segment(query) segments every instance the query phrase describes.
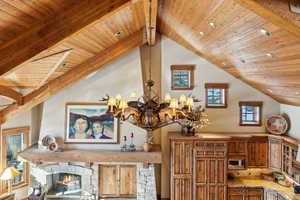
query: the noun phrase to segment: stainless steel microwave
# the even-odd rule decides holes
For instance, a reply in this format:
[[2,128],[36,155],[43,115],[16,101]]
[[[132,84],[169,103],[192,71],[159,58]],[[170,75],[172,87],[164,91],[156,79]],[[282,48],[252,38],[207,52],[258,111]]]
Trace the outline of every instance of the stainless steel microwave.
[[228,169],[245,169],[245,159],[228,159]]

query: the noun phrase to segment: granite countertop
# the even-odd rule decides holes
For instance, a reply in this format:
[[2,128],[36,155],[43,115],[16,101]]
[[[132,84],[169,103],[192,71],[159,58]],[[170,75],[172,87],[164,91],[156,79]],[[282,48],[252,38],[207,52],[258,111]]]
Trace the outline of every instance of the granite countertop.
[[228,187],[260,187],[267,188],[275,190],[281,194],[281,195],[290,200],[300,200],[300,194],[294,194],[294,192],[293,187],[288,187],[282,186],[274,182],[265,180],[258,177],[256,178],[236,178],[232,180],[228,180]]

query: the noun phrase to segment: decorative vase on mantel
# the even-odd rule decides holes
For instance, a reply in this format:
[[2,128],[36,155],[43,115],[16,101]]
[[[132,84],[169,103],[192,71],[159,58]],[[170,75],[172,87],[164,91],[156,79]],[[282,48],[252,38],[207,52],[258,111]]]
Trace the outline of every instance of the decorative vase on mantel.
[[146,140],[144,144],[143,148],[145,152],[151,152],[153,148],[153,138],[152,131],[148,131],[147,133]]

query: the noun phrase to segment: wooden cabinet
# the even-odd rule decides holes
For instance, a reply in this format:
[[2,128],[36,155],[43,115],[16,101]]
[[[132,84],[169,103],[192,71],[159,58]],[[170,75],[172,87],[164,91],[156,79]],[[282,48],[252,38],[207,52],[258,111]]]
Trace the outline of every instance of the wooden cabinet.
[[264,192],[262,188],[248,188],[240,187],[237,187],[233,188],[228,188],[228,200],[264,200]]
[[174,200],[192,200],[192,188],[193,160],[193,141],[185,140],[172,140],[171,143],[171,199]]
[[99,192],[100,197],[136,197],[136,166],[134,165],[100,165],[99,168]]
[[204,142],[197,142],[195,146],[194,155],[194,200],[225,200],[227,193],[227,144],[223,142],[208,142],[202,141]]
[[228,156],[230,157],[241,156],[245,156],[247,153],[247,141],[244,139],[236,139],[232,141],[229,141],[228,144]]
[[281,170],[282,164],[282,141],[280,139],[270,138],[269,139],[269,168],[276,170]]
[[267,168],[268,166],[268,138],[266,137],[254,137],[249,140],[247,145],[248,149],[248,155],[247,164],[248,168]]

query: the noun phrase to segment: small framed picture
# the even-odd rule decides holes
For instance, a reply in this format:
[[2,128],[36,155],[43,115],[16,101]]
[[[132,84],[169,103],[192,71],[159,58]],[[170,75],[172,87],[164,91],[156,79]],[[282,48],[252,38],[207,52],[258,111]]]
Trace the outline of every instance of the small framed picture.
[[118,119],[114,118],[112,114],[108,113],[107,114],[108,106],[104,104],[66,104],[66,124],[65,143],[72,143],[103,144],[117,144],[119,141],[119,123]]

